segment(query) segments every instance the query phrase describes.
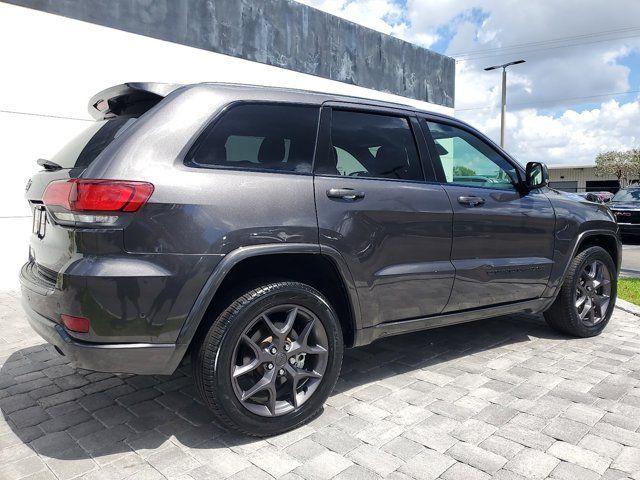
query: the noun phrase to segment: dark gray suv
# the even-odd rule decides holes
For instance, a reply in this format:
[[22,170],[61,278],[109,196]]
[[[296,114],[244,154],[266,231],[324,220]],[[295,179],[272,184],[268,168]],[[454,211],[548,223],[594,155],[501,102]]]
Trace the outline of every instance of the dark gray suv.
[[297,427],[317,415],[338,378],[344,348],[364,345],[382,337],[517,312],[543,312],[551,327],[582,338],[600,333],[613,313],[621,251],[616,222],[608,208],[548,188],[546,166],[532,162],[524,168],[473,128],[450,117],[394,104],[311,92],[226,84],[173,85],[131,82],[105,90],[91,99],[89,109],[97,121],[53,158],[38,161],[43,168],[27,185],[26,196],[34,212],[29,258],[21,272],[24,307],[35,330],[78,367],[101,371],[169,375],[189,355],[196,383],[204,401],[223,424],[254,436],[272,435]]

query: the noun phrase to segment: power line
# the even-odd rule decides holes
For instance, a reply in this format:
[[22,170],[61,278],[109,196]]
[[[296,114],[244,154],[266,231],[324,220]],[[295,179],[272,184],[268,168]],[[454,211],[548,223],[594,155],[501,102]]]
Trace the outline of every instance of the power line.
[[[631,36],[621,37],[613,39],[608,39],[588,42],[584,42],[564,45],[552,46],[544,48],[538,48],[534,49],[517,51],[517,55],[521,56],[522,55],[544,51],[553,50],[576,47],[591,44],[601,43],[632,38],[638,38],[640,35],[633,35]],[[461,63],[476,60],[488,59],[506,55],[516,55],[516,50],[510,53],[502,52],[480,56],[470,57],[459,59],[455,59],[456,63]]]
[[[554,99],[532,102],[526,102],[514,103],[508,105],[510,106],[528,106],[561,102],[564,101],[581,100],[597,98],[618,96],[623,95],[636,93],[640,93],[640,90],[631,90],[623,92],[615,92],[603,94],[589,96],[575,97],[569,97]],[[486,109],[495,108],[495,105],[488,105],[488,106],[464,108],[460,109],[456,109],[456,111],[463,111],[482,110]]]
[[455,58],[456,63],[459,63],[490,58],[507,55],[520,55],[544,51],[561,49],[565,48],[569,48],[591,44],[610,42],[616,40],[620,40],[640,37],[640,35],[636,34],[621,37],[606,39],[595,40],[586,42],[580,42],[571,44],[551,46],[531,49],[513,50],[508,52],[502,51],[494,53],[489,53],[485,55],[469,56],[465,58]]
[[569,40],[573,40],[585,38],[590,38],[598,36],[609,35],[615,33],[619,33],[640,30],[640,27],[626,27],[624,28],[611,30],[570,36],[532,42],[527,42],[499,47],[495,47],[484,49],[480,49],[450,53],[451,56],[464,56],[487,53],[493,51],[533,46],[537,46],[561,42]]
[[0,113],[15,114],[19,115],[34,116],[48,118],[52,118],[70,120],[90,122],[94,121],[90,119],[73,117],[54,115],[44,114],[29,112],[6,110],[0,109]]

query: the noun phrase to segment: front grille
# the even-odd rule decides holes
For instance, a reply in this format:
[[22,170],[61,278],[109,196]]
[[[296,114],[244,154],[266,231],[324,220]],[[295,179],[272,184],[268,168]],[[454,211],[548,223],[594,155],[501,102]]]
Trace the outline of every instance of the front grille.
[[618,222],[618,223],[635,224],[640,224],[640,211],[625,211],[621,210],[617,211],[613,210],[613,212]]

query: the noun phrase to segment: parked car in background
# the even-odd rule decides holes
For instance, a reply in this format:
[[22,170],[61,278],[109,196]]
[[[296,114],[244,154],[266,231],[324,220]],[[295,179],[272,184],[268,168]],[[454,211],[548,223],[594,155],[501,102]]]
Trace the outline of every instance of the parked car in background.
[[591,192],[577,192],[576,195],[589,201],[596,202],[597,202],[597,197]]
[[600,203],[607,203],[613,198],[614,194],[610,192],[606,191],[600,192],[588,192],[578,193],[578,195],[584,198],[589,201]]
[[602,203],[606,203],[610,202],[614,195],[614,194],[608,191],[604,191],[600,192],[597,192],[598,197],[601,202]]
[[[454,118],[397,104],[306,91],[224,84],[174,85],[132,82],[99,92],[88,104],[96,122],[51,159],[39,162],[43,168],[30,181],[25,195],[34,214],[28,261],[21,270],[23,304],[33,328],[78,367],[99,371],[170,375],[187,356],[191,358],[195,382],[204,401],[223,425],[251,435],[274,435],[301,425],[318,415],[339,377],[344,348],[369,344],[383,337],[520,312],[542,313],[551,327],[578,338],[598,335],[606,327],[614,308],[621,255],[618,227],[609,208],[549,188],[546,166],[533,161],[524,167],[478,131]],[[468,170],[474,175],[453,175]]]
[[615,216],[622,234],[629,235],[640,235],[640,186],[632,186],[620,190],[616,193],[608,204],[609,207]]

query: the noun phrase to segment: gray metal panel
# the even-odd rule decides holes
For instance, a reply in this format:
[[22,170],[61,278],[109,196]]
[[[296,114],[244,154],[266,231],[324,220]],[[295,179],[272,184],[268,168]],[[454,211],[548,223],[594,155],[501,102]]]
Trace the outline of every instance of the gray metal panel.
[[[547,285],[554,262],[554,246],[555,212],[549,200],[541,190],[532,190],[525,195],[515,190],[502,190],[480,187],[449,184],[444,186],[453,207],[454,224],[451,260],[455,268],[456,276],[450,300],[444,313],[527,300],[541,296]],[[479,197],[485,200],[483,204],[473,207],[460,203],[459,198],[464,196]]]
[[130,32],[339,81],[450,107],[454,105],[455,63],[453,59],[401,40],[375,31],[290,0],[157,0],[150,2],[127,0],[5,0],[10,3]]
[[[364,326],[440,314],[448,301],[453,283],[455,271],[449,259],[451,249],[452,221],[453,217],[448,197],[440,185],[380,179],[318,175],[315,179],[315,186],[320,243],[339,251],[353,275],[358,292]],[[326,192],[332,188],[349,188],[365,192],[365,198],[353,202],[328,198]]]

